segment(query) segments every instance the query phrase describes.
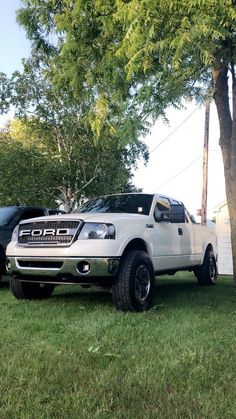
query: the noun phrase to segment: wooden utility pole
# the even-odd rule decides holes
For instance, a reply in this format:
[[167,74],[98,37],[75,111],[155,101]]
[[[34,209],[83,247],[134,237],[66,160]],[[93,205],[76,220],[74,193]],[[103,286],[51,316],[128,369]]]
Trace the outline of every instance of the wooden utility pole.
[[206,225],[207,217],[207,203],[208,181],[208,162],[209,140],[209,132],[210,110],[210,101],[206,100],[205,111],[205,119],[204,138],[203,159],[203,177],[202,194],[201,215],[201,223],[202,225]]

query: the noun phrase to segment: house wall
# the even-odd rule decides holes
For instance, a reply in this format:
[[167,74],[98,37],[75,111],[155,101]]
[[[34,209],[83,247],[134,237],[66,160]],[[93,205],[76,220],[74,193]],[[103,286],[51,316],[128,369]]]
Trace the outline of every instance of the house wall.
[[230,229],[229,216],[227,203],[219,208],[219,212],[216,215],[216,230],[218,246],[218,270],[219,274],[233,275],[232,255]]

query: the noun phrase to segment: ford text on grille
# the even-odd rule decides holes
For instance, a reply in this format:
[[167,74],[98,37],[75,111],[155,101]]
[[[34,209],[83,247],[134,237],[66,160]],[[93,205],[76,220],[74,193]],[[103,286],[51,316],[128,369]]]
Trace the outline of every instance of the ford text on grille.
[[74,231],[74,229],[35,229],[33,230],[22,230],[19,232],[19,236],[48,236],[46,235],[52,236],[71,235],[73,235]]

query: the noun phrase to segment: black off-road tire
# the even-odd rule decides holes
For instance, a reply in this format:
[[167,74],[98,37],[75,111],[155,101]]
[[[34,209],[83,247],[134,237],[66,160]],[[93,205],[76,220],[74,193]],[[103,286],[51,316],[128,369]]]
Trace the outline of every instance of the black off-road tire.
[[154,293],[155,281],[155,276],[153,266],[147,253],[143,251],[129,251],[122,258],[117,277],[114,282],[112,288],[112,296],[114,304],[118,310],[129,311],[135,312],[148,310],[152,303]]
[[216,284],[217,276],[217,269],[216,260],[213,251],[209,249],[209,250],[206,251],[204,258],[203,264],[197,268],[196,268],[195,272],[194,272],[197,278],[199,286],[209,286],[214,285]]
[[55,286],[50,284],[42,284],[34,283],[22,282],[15,276],[13,276],[10,280],[10,288],[14,296],[18,299],[40,299],[49,298],[54,290]]

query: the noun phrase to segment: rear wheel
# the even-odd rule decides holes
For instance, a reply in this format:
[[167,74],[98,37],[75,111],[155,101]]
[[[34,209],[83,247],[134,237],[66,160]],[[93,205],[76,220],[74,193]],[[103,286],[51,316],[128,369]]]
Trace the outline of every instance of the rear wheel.
[[148,309],[151,305],[153,297],[154,291],[155,277],[153,267],[149,257],[145,251],[131,251],[124,255],[116,280],[113,284],[112,291],[113,302],[119,310],[128,311],[143,311]]
[[199,286],[207,286],[214,285],[216,284],[217,276],[217,269],[216,260],[214,254],[212,250],[207,250],[205,254],[203,264],[195,270],[195,274],[197,278]]
[[54,290],[55,286],[50,284],[36,283],[21,282],[16,276],[13,276],[10,280],[10,288],[14,296],[18,299],[40,299],[49,298]]

